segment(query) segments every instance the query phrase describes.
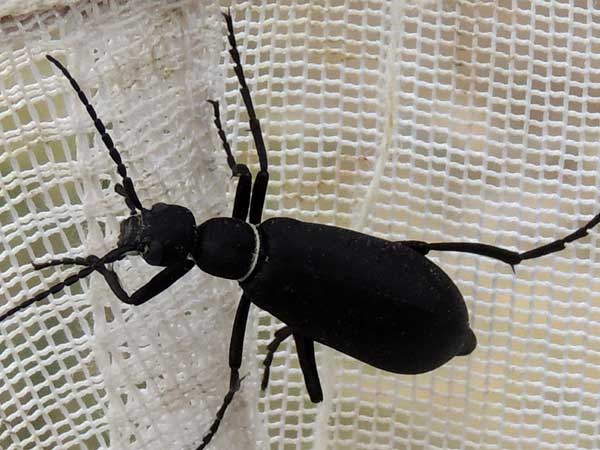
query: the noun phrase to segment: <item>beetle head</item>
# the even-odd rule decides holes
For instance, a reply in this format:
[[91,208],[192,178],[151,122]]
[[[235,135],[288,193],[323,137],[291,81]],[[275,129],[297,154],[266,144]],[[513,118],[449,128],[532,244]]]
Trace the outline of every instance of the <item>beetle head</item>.
[[134,245],[138,252],[148,264],[158,266],[167,266],[187,258],[195,238],[196,225],[194,217],[190,210],[182,206],[158,203],[149,210],[145,209],[139,214],[132,215],[121,223],[118,247],[123,247],[129,245]]

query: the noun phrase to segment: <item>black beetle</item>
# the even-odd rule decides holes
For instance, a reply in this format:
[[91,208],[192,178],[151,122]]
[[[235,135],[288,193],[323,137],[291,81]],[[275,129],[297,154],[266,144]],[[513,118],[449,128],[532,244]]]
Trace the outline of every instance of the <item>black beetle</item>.
[[[250,305],[255,304],[285,323],[268,347],[262,386],[266,387],[273,355],[280,343],[290,336],[294,338],[308,393],[313,402],[320,402],[323,398],[315,360],[314,341],[319,342],[378,368],[399,374],[419,374],[435,369],[456,356],[469,354],[476,348],[476,338],[469,326],[467,307],[459,290],[446,273],[425,256],[430,250],[472,253],[497,259],[514,267],[521,262],[562,250],[566,244],[582,237],[600,221],[600,214],[566,237],[523,253],[479,243],[430,243],[418,241],[393,242],[337,227],[303,222],[287,218],[274,218],[260,222],[269,178],[266,149],[241,64],[230,14],[224,14],[232,58],[259,158],[260,170],[253,181],[248,166],[236,163],[222,127],[218,102],[212,101],[216,126],[233,176],[239,178],[231,218],[212,218],[197,227],[192,212],[181,206],[158,203],[147,209],[143,207],[112,140],[83,92],[64,66],[51,56],[46,56],[66,77],[85,106],[117,167],[123,183],[116,186],[116,192],[123,197],[132,215],[121,223],[118,247],[102,257],[68,258],[33,265],[37,269],[63,264],[85,266],[79,272],[1,315],[2,321],[35,302],[61,290],[95,271],[101,274],[117,297],[128,304],[139,305],[149,300],[170,286],[195,266],[214,276],[238,281],[243,292],[234,321],[229,352],[230,378],[229,390],[198,450],[205,448],[216,432],[227,408],[240,385],[239,369],[241,365],[244,336]],[[140,255],[150,265],[165,267],[162,271],[131,295],[123,290],[116,273],[107,265],[133,254]]]

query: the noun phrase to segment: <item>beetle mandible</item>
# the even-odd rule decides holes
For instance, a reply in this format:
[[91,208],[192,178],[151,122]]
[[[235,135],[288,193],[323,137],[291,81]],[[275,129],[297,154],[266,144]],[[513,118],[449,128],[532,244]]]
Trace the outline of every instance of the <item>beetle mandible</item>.
[[[86,108],[112,159],[122,180],[114,189],[124,200],[131,213],[121,224],[117,247],[103,256],[56,259],[32,266],[38,270],[55,265],[80,265],[82,270],[1,315],[1,321],[95,272],[101,273],[114,294],[126,304],[141,305],[168,288],[195,266],[214,276],[238,281],[243,292],[234,320],[229,351],[230,381],[228,390],[212,424],[197,450],[205,448],[214,436],[241,382],[239,375],[246,324],[251,303],[280,319],[286,325],[278,330],[268,348],[261,388],[266,389],[273,356],[279,345],[292,335],[308,393],[314,403],[323,399],[315,358],[314,341],[318,342],[380,369],[401,374],[418,374],[433,370],[456,356],[469,355],[476,348],[476,338],[469,325],[467,308],[459,290],[446,273],[425,256],[431,251],[465,252],[493,258],[511,266],[564,249],[566,244],[583,237],[600,221],[600,214],[566,237],[521,253],[491,245],[468,242],[389,241],[346,229],[279,217],[261,221],[269,177],[266,148],[240,61],[231,15],[225,12],[230,54],[249,119],[249,124],[259,159],[260,169],[253,180],[247,165],[236,163],[221,123],[218,102],[210,100],[214,111],[214,121],[233,176],[238,178],[232,217],[213,218],[197,226],[190,210],[178,205],[156,203],[149,210],[143,206],[112,139],[78,84],[63,65],[51,56],[46,56],[66,77]],[[139,255],[150,265],[163,267],[162,271],[129,296],[109,265],[129,255]]]

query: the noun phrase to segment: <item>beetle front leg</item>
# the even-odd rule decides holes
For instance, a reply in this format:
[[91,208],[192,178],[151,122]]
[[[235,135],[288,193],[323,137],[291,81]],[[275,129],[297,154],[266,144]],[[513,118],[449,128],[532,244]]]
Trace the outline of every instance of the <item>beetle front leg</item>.
[[[42,263],[33,263],[33,267],[37,270],[40,270],[49,267],[61,265],[80,265],[89,267],[96,263],[99,259],[96,255],[91,255],[86,257],[65,258],[52,260]],[[100,273],[104,278],[107,284],[116,297],[123,301],[123,299],[129,299],[129,295],[127,293],[122,287],[117,274],[111,269],[102,264],[96,267],[96,271]]]
[[96,256],[92,255],[87,257],[68,258],[53,260],[43,263],[33,263],[34,268],[38,270],[49,267],[59,265],[79,265],[89,267],[95,266],[94,270],[98,272],[103,276],[109,287],[118,299],[125,303],[133,305],[139,305],[144,303],[157,295],[169,287],[184,275],[194,266],[194,262],[189,260],[165,268],[157,274],[147,283],[134,292],[131,296],[124,290],[116,273],[103,264],[98,264],[99,258]]
[[243,295],[237,310],[233,326],[229,350],[229,365],[231,370],[229,388],[227,392],[212,424],[197,450],[201,450],[206,447],[216,433],[227,409],[235,394],[240,388],[239,368],[241,367],[244,339],[251,301],[246,295]]
[[323,399],[323,395],[316,364],[314,349],[314,342],[309,338],[295,334],[293,334],[297,349],[299,362],[304,376],[305,384],[309,394],[310,398],[313,403],[320,403]]
[[[61,291],[65,288],[72,285],[85,278],[95,271],[100,271],[105,268],[105,264],[109,264],[124,258],[128,252],[135,249],[131,246],[124,246],[112,250],[102,257],[91,256],[87,258],[69,258],[54,260],[45,263],[37,264],[34,263],[34,268],[39,269],[56,265],[64,263],[69,264],[81,265],[86,266],[78,272],[69,276],[62,281],[53,285],[48,289],[39,293],[33,297],[28,299],[0,315],[0,323],[17,313],[27,308],[31,305]],[[90,258],[94,258],[93,263],[89,262]]]
[[98,270],[105,279],[109,287],[118,299],[125,303],[136,306],[143,304],[156,296],[168,288],[187,273],[194,265],[194,261],[186,260],[178,264],[168,266],[158,273],[145,284],[139,288],[131,295],[124,290],[116,273],[102,265]]
[[[98,272],[103,276],[109,287],[116,297],[123,301],[128,300],[129,296],[122,286],[117,274],[111,269],[103,265],[99,265],[96,270]],[[67,258],[62,260],[56,260],[43,264],[34,264],[34,268],[42,268],[60,264],[74,264],[86,266],[90,266],[98,260],[98,257],[92,255],[85,258],[75,258],[71,259]]]
[[192,260],[183,260],[182,262],[166,267],[152,278],[144,285],[137,290],[129,297],[121,287],[121,289],[125,296],[119,296],[118,291],[111,286],[111,283],[107,278],[107,282],[117,297],[122,301],[128,304],[135,305],[140,305],[151,299],[171,286],[193,268],[195,264]]

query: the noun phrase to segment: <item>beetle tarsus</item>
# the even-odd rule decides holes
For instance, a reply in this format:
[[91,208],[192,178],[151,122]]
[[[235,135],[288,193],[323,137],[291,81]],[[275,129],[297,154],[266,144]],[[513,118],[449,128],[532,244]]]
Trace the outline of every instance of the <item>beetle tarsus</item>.
[[229,389],[223,400],[214,420],[207,433],[203,438],[201,443],[196,450],[203,450],[210,442],[218,430],[225,413],[235,394],[241,388],[241,384],[245,377],[239,379],[239,371],[236,369],[232,369],[231,372]]
[[292,329],[288,326],[284,326],[275,332],[273,340],[268,344],[267,349],[267,354],[263,362],[264,370],[262,379],[261,384],[261,390],[265,391],[268,386],[269,379],[270,373],[270,369],[275,353],[282,342],[292,335]]

